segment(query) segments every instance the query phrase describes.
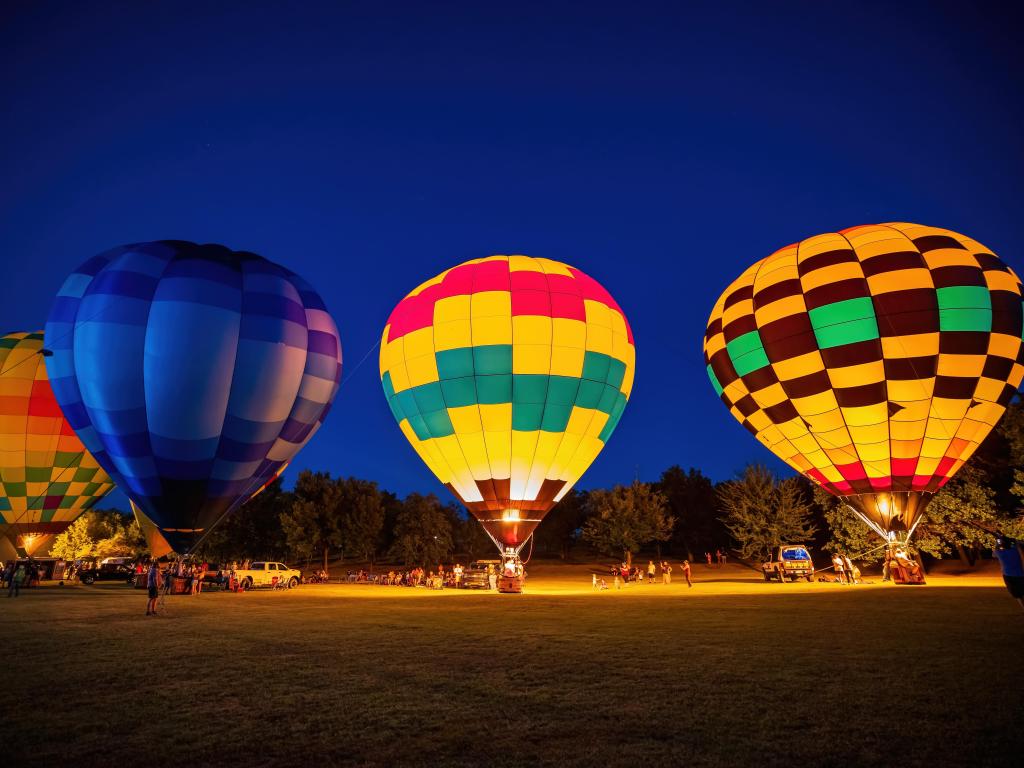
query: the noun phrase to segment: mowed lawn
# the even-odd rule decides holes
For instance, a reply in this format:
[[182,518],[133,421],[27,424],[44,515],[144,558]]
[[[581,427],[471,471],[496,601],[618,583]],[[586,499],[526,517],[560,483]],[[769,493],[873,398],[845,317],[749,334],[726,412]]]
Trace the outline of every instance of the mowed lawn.
[[740,568],[696,569],[697,586],[631,585],[619,592],[592,593],[586,569],[537,568],[531,576],[531,593],[519,596],[356,585],[304,587],[293,591],[170,597],[164,617],[143,617],[145,594],[119,585],[31,589],[17,600],[0,598],[0,630],[5,652],[0,670],[5,706],[0,722],[0,754],[5,765],[199,765],[534,766],[883,766],[1020,765],[1024,741],[1024,614],[995,579],[935,579],[926,587],[764,584]]

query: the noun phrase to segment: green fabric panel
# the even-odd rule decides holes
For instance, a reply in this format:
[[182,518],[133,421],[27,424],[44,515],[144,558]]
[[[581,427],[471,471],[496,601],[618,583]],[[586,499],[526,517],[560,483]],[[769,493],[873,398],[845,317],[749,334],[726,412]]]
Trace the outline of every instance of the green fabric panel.
[[63,452],[59,451],[55,454],[54,467],[65,468],[76,466],[80,463],[82,456],[82,452]]
[[397,423],[400,423],[405,417],[401,409],[399,402],[399,398],[396,396],[391,398],[388,402],[389,407]]
[[512,429],[516,431],[535,431],[542,428],[542,421],[544,409],[543,403],[535,403],[513,402],[512,409]]
[[871,297],[859,297],[829,304],[813,309],[808,312],[819,347],[823,349],[879,338],[877,322]]
[[606,382],[617,389],[621,387],[626,371],[626,363],[614,358],[609,358],[609,373]]
[[508,403],[512,401],[512,374],[506,375],[476,376],[477,399],[479,404],[495,404]]
[[91,496],[95,494],[99,489],[101,485],[100,483],[89,483],[83,491],[82,496]]
[[538,374],[513,374],[513,403],[538,403],[543,404],[547,398],[549,376]]
[[815,335],[820,349],[825,349],[879,338],[879,334],[876,321],[874,317],[865,319],[855,320],[834,325],[827,326],[820,329],[815,329]]
[[44,510],[40,516],[40,522],[51,522],[57,510]]
[[70,509],[74,502],[76,497],[64,496],[58,506],[59,509]]
[[992,310],[977,308],[966,308],[962,309],[939,310],[940,332],[953,331],[968,331],[991,332],[992,324]]
[[602,413],[611,414],[620,392],[616,389],[608,385],[604,385],[603,393],[597,407]]
[[49,482],[51,473],[51,468],[47,467],[26,467],[26,482]]
[[77,482],[88,482],[93,480],[97,474],[98,470],[94,468],[83,468],[79,467],[75,472],[72,478],[72,481]]
[[471,347],[435,352],[435,358],[440,380],[459,378],[474,375],[473,352]]
[[710,364],[706,366],[707,373],[714,389],[715,389],[717,395],[721,396],[723,392],[723,388],[720,383]]
[[441,385],[442,392],[445,403],[448,408],[463,407],[476,404],[476,382],[473,376],[461,378],[442,380]]
[[23,497],[27,496],[27,486],[25,482],[6,482],[5,487],[7,496],[12,497]]
[[412,390],[408,389],[398,393],[396,396],[400,412],[404,418],[409,419],[414,415],[418,414],[419,410]]
[[727,343],[727,351],[737,373],[740,377],[770,364],[763,347],[758,331],[753,330]]
[[598,437],[604,443],[606,443],[619,422],[625,407],[627,400],[625,396],[620,391],[619,396],[605,425]]
[[426,440],[430,438],[430,430],[422,416],[417,413],[409,416],[408,421],[416,436],[420,440]]
[[8,498],[7,497],[7,493],[5,488],[0,488],[0,492],[3,492],[3,495],[0,495],[0,511],[7,511],[11,510],[11,506]]
[[594,381],[604,382],[608,380],[610,360],[609,356],[605,354],[593,351],[586,351],[583,365],[582,378]]
[[571,406],[575,402],[580,383],[579,379],[572,377],[554,375],[549,377],[547,392],[547,403],[550,404]]
[[511,374],[513,359],[512,345],[485,345],[471,348],[473,356],[474,373],[479,376]]
[[573,408],[572,404],[557,404],[549,401],[545,407],[542,421],[540,429],[549,432],[561,432],[566,429]]
[[386,371],[382,378],[382,385],[387,399],[389,399],[394,396],[395,392],[390,371]]
[[4,337],[0,339],[0,349],[12,349],[16,347],[20,340],[15,338]]
[[50,496],[62,495],[67,493],[69,488],[69,482],[54,482],[49,485],[45,495]]
[[442,409],[429,412],[423,414],[423,419],[432,438],[445,437],[454,434],[454,429],[449,417],[446,409]]
[[605,384],[583,379],[580,383],[575,403],[578,407],[595,409],[600,401],[605,389]]
[[951,286],[937,289],[936,293],[940,311],[951,309],[985,309],[992,310],[990,290],[984,286]]
[[431,382],[412,388],[418,411],[422,414],[442,409],[446,406],[442,393],[441,387],[439,382]]

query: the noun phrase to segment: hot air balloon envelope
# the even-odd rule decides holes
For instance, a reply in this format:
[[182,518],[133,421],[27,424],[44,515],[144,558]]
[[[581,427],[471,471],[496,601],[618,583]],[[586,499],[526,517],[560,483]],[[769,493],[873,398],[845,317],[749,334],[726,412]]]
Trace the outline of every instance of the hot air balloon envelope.
[[381,342],[380,369],[383,388],[396,421],[420,457],[481,523],[500,548],[520,549],[548,510],[572,487],[604,446],[623,413],[634,380],[635,348],[632,333],[621,309],[603,287],[580,270],[555,261],[523,256],[495,256],[466,262],[422,284],[398,304],[388,320]]
[[842,497],[883,537],[909,536],[932,496],[967,460],[997,422],[1019,386],[1023,375],[1021,283],[1016,274],[987,248],[968,237],[947,230],[907,223],[862,226],[814,237],[782,249],[751,266],[720,297],[710,317],[704,343],[706,370],[717,393],[737,420],[780,458],[833,494]]
[[87,261],[67,279],[54,304],[46,330],[54,354],[46,360],[56,396],[76,433],[144,515],[177,551],[187,551],[226,514],[238,507],[294,456],[319,426],[339,386],[341,349],[336,326],[317,293],[297,275],[253,253],[232,251],[222,246],[166,241],[122,246]]

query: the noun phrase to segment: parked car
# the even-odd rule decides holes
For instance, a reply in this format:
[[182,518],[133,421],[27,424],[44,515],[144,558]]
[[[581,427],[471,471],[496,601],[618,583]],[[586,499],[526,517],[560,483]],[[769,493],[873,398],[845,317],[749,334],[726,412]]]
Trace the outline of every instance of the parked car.
[[302,578],[301,570],[293,569],[282,563],[276,562],[252,562],[249,569],[240,569],[236,571],[236,577],[240,585],[247,590],[263,586],[285,586],[290,589],[300,585]]
[[812,581],[814,570],[813,562],[807,549],[800,545],[785,545],[779,547],[773,554],[772,558],[762,564],[762,568],[765,581],[771,581],[777,579],[780,583],[788,580],[795,581],[799,578],[805,578],[808,582]]
[[469,564],[464,570],[462,580],[462,587],[469,589],[489,589],[488,570],[488,566],[492,567],[494,573],[499,573],[502,565],[500,560],[477,560]]
[[78,577],[82,584],[90,585],[98,581],[122,581],[128,584],[133,584],[136,575],[133,567],[125,564],[102,563],[98,565],[84,566],[78,571]]

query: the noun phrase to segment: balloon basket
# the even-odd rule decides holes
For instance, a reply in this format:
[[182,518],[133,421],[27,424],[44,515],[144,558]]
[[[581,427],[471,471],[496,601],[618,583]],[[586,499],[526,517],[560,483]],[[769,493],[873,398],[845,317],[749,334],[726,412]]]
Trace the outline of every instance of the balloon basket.
[[497,591],[500,593],[510,593],[517,594],[523,592],[525,584],[525,575],[520,575],[512,576],[500,575],[497,581]]

